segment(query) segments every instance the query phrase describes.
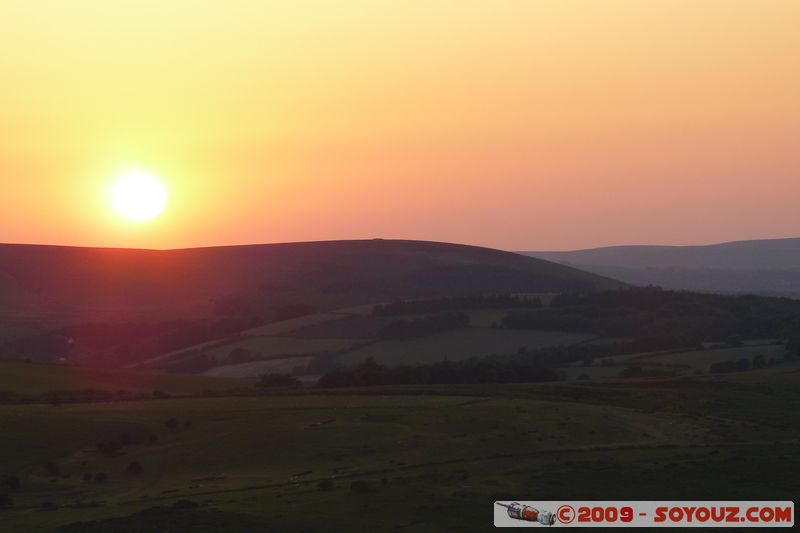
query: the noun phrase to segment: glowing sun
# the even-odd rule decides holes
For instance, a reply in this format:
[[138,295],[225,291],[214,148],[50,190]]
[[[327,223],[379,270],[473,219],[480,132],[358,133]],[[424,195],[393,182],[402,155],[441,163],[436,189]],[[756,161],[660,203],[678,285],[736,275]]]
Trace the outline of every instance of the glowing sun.
[[133,221],[145,221],[153,219],[163,212],[166,207],[168,198],[167,190],[161,181],[153,175],[145,172],[130,172],[120,176],[113,185],[111,189],[111,202],[114,209],[120,216]]

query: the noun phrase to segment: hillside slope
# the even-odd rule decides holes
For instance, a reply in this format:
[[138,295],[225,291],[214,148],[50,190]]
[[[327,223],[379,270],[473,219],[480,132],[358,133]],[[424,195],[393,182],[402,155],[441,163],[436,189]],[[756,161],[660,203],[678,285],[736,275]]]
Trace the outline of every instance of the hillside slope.
[[703,246],[620,246],[561,252],[521,252],[527,256],[553,261],[638,285],[659,285],[667,288],[717,292],[750,293],[770,295],[800,296],[800,238],[741,241]]
[[149,250],[88,248],[23,245],[0,245],[0,312],[33,315],[45,314],[73,320],[140,319],[148,320],[226,315],[267,314],[287,305],[305,304],[318,310],[395,299],[476,293],[589,291],[619,286],[619,282],[545,261],[480,247],[418,241],[364,240],[255,245],[159,251]]

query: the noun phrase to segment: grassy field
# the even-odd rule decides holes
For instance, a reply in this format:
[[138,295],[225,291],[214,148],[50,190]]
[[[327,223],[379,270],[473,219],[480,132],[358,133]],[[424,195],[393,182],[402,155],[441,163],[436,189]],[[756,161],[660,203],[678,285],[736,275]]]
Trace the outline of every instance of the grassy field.
[[55,391],[81,391],[87,389],[110,391],[143,392],[148,393],[159,391],[172,394],[185,394],[206,391],[222,391],[242,386],[242,381],[236,380],[173,374],[162,374],[113,369],[105,369],[64,365],[52,365],[31,363],[15,360],[0,360],[0,391],[24,395],[35,395]]
[[[2,531],[46,531],[77,521],[100,520],[73,531],[132,531],[157,515],[161,527],[173,520],[178,530],[225,531],[288,531],[345,530],[485,531],[491,524],[492,502],[498,499],[789,499],[799,492],[800,457],[796,453],[800,417],[799,374],[789,365],[782,371],[667,380],[634,380],[607,383],[405,387],[236,398],[198,398],[56,406],[44,405],[1,405],[0,473],[17,475],[22,488],[10,491],[15,507],[0,512]],[[96,443],[115,439],[131,443],[114,455],[100,454]],[[181,499],[198,503],[197,509],[139,511],[157,506],[170,506]],[[59,466],[58,475],[48,475],[44,466],[49,461]],[[142,466],[141,474],[127,472],[132,460]],[[173,432],[163,423],[174,417],[178,426]],[[96,472],[106,473],[106,481],[94,481]],[[101,522],[115,517],[129,517],[121,522]]]
[[374,357],[379,363],[387,365],[398,365],[435,362],[447,359],[452,361],[492,355],[515,353],[521,349],[532,350],[544,347],[578,343],[594,338],[587,334],[538,331],[532,330],[513,330],[486,328],[462,328],[415,339],[377,342],[342,355],[339,360],[346,364],[356,364],[368,357]]
[[359,342],[364,342],[360,339],[305,339],[289,337],[259,337],[244,339],[234,344],[206,350],[203,352],[220,361],[227,361],[228,356],[233,348],[242,348],[247,350],[252,354],[257,354],[269,357],[283,355],[308,354],[322,352],[333,352],[350,347]]

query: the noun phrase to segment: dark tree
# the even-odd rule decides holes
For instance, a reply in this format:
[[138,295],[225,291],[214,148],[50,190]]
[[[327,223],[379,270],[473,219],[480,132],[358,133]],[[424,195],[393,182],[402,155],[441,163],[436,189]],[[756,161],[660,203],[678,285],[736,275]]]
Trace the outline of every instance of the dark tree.
[[350,487],[351,491],[358,493],[367,493],[371,490],[369,484],[365,481],[362,480],[352,481]]
[[643,369],[639,366],[628,366],[624,370],[620,372],[620,376],[628,378],[635,377],[641,377],[644,373]]
[[720,361],[712,364],[709,369],[709,373],[715,374],[718,373],[726,373],[735,372],[737,369],[737,363],[734,361]]
[[729,347],[733,348],[737,347],[741,347],[743,344],[742,336],[738,335],[731,335],[726,339],[725,344]]
[[258,381],[257,386],[263,388],[295,387],[301,386],[301,382],[296,378],[292,376],[283,374],[266,374]]
[[325,480],[321,480],[318,484],[318,488],[323,491],[329,491],[334,489],[334,484],[332,480],[330,479],[323,479]]
[[139,462],[137,461],[130,461],[127,467],[127,472],[130,474],[134,475],[138,475],[143,473],[143,468]]
[[18,490],[21,486],[19,478],[15,475],[2,476],[2,484],[8,488],[12,490]]
[[52,462],[47,462],[44,466],[45,471],[48,476],[53,477],[57,476],[60,472],[60,468],[57,463],[50,461]]
[[793,356],[800,356],[800,335],[792,335],[788,340],[786,347],[787,353]]

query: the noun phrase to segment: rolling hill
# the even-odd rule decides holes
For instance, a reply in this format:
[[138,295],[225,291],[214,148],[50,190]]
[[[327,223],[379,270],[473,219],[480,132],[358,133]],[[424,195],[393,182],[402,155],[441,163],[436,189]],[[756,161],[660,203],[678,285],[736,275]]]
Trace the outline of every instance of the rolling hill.
[[561,252],[521,252],[525,255],[556,262],[617,279],[636,285],[657,285],[671,289],[683,289],[709,292],[748,293],[798,297],[800,293],[800,238],[741,241],[701,246],[619,246]]
[[487,248],[432,242],[384,240],[363,240],[275,244],[170,250],[108,249],[26,245],[0,245],[0,312],[32,316],[49,315],[73,321],[136,319],[157,320],[214,316],[267,314],[287,305],[303,304],[321,310],[394,299],[480,293],[590,291],[618,286],[618,282],[545,261]]

